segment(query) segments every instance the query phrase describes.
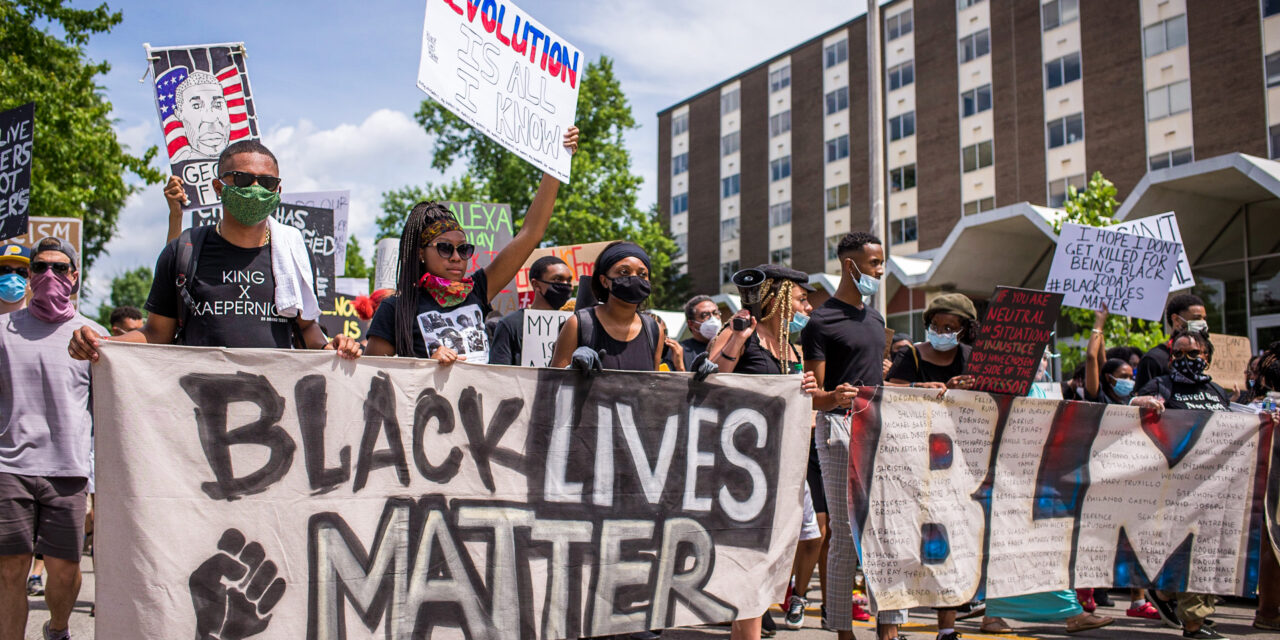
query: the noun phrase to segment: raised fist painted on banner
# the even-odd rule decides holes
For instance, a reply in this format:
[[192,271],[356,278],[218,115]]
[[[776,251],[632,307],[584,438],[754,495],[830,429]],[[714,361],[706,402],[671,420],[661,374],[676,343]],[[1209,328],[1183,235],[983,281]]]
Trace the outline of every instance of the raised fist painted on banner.
[[226,529],[218,543],[219,552],[202,563],[190,576],[189,585],[197,623],[195,640],[240,640],[263,632],[271,620],[270,612],[284,594],[286,585],[283,579],[277,577],[277,567],[273,562],[265,560],[265,551],[258,542],[247,543],[243,533],[236,529]]

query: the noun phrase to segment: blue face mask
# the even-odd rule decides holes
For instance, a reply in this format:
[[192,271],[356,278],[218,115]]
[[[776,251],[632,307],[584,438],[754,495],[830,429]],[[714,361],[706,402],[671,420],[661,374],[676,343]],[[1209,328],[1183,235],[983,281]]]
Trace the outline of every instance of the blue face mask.
[[1124,397],[1131,395],[1133,393],[1135,386],[1135,381],[1132,379],[1115,379],[1113,387],[1117,395]]
[[789,332],[793,334],[800,333],[807,325],[809,318],[806,314],[795,313],[789,323]]
[[9,303],[15,303],[23,299],[25,296],[27,285],[27,280],[16,273],[10,273],[0,277],[0,300]]
[[854,268],[860,275],[856,283],[858,289],[862,296],[867,297],[873,296],[878,290],[880,284],[880,280],[872,277],[860,271],[855,263],[853,263]]
[[926,340],[935,350],[944,352],[955,349],[959,344],[958,333],[936,333],[931,326],[926,329]]

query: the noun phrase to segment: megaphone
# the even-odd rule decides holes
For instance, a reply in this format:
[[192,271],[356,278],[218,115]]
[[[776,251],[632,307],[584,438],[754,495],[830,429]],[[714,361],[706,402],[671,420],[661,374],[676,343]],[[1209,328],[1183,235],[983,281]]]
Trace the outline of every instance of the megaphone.
[[742,306],[750,311],[753,316],[759,318],[761,309],[760,307],[764,292],[761,285],[766,281],[766,274],[758,269],[748,268],[737,271],[731,278],[732,283],[738,287]]

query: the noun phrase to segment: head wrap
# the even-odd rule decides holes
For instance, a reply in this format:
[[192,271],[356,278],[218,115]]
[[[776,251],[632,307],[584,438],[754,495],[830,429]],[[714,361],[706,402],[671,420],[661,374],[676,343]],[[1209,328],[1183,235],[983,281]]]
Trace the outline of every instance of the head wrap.
[[599,281],[599,276],[606,275],[611,268],[625,258],[636,258],[643,262],[646,269],[652,270],[650,259],[645,250],[633,242],[621,241],[610,244],[597,257],[593,270],[590,289],[599,302],[608,299],[608,292]]
[[462,227],[452,215],[448,217],[437,220],[427,225],[420,235],[419,246],[425,247],[433,240],[444,233],[451,231],[463,231]]

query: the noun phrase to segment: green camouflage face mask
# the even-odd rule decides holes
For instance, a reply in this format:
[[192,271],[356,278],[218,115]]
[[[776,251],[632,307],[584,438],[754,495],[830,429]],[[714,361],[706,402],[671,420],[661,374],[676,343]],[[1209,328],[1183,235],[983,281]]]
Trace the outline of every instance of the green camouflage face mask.
[[281,194],[268,190],[260,185],[255,184],[248,187],[226,186],[222,189],[221,199],[225,213],[229,215],[242,225],[249,226],[254,226],[260,223],[279,207]]

